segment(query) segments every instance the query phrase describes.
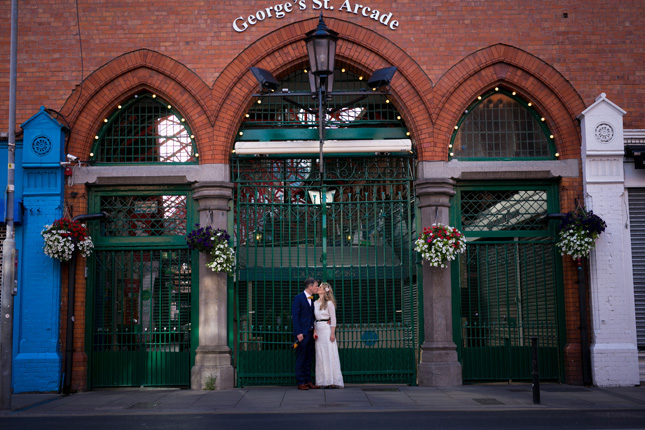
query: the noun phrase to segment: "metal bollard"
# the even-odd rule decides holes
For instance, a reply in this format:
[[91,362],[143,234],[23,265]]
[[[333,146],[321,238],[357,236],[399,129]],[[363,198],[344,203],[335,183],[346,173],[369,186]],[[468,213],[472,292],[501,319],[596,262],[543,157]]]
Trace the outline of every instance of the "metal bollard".
[[532,384],[533,400],[533,404],[540,404],[540,396],[539,377],[538,354],[538,337],[530,337],[531,341],[532,349]]

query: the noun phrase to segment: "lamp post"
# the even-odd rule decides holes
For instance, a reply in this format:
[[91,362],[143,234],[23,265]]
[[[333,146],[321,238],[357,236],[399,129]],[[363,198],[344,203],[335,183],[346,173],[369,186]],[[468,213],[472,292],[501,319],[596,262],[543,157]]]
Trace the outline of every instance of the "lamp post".
[[8,151],[6,201],[6,237],[2,245],[2,290],[0,308],[1,306],[0,339],[0,410],[7,410],[11,409],[13,350],[13,328],[14,306],[16,263],[16,253],[14,223],[15,152],[16,148],[15,140],[17,68],[18,6],[18,0],[11,0],[10,46],[9,100]]
[[[397,67],[389,67],[375,71],[367,83],[370,91],[366,88],[359,91],[351,91],[333,92],[336,49],[339,34],[326,26],[321,13],[317,27],[305,34],[304,41],[306,45],[310,69],[309,80],[310,92],[291,92],[287,89],[275,92],[281,85],[269,71],[256,67],[250,67],[251,71],[260,85],[260,92],[253,96],[258,97],[279,97],[309,114],[318,116],[319,154],[319,169],[321,188],[318,195],[321,206],[322,224],[322,253],[321,262],[324,269],[327,265],[326,257],[327,253],[327,213],[328,193],[324,180],[324,173],[323,150],[325,139],[325,122],[327,115],[339,111],[364,99],[373,94],[388,95],[390,82],[396,71]],[[357,97],[341,106],[336,106],[332,109],[328,109],[328,101],[335,95],[356,96]],[[309,96],[317,101],[317,111],[292,99],[295,96]],[[387,87],[385,91],[381,91],[382,87]],[[323,280],[325,280],[325,273],[323,269]]]
[[[298,92],[290,92],[284,88],[281,92],[274,92],[281,86],[270,71],[256,67],[250,67],[251,71],[260,85],[260,92],[252,95],[256,97],[280,97],[284,100],[312,115],[318,115],[319,141],[319,169],[321,182],[324,174],[323,151],[325,136],[325,120],[328,113],[327,102],[335,95],[356,96],[358,97],[340,106],[335,107],[331,112],[337,112],[374,94],[389,95],[389,85],[397,69],[394,66],[376,70],[366,84],[372,91],[368,93],[368,88],[360,91],[345,91],[333,93],[336,47],[339,34],[326,26],[321,13],[317,27],[305,34],[304,41],[306,45],[310,70],[309,79],[310,93]],[[295,101],[291,97],[296,96],[310,96],[316,99],[318,109],[314,110]],[[382,87],[386,87],[385,91],[381,91]]]
[[319,133],[319,143],[320,147],[319,162],[319,168],[321,179],[324,173],[323,152],[323,148],[325,136],[325,123],[327,98],[333,89],[333,77],[335,65],[335,57],[336,43],[338,39],[338,33],[328,28],[325,24],[321,13],[317,28],[306,33],[305,42],[306,43],[311,73],[309,79],[311,93],[317,95],[318,103]]

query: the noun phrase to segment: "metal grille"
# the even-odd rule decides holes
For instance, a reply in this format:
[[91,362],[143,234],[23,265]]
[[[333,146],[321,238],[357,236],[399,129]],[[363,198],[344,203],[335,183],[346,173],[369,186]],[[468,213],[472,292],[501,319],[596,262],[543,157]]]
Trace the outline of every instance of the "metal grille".
[[108,237],[153,236],[183,236],[187,234],[187,195],[166,195],[152,194],[146,195],[139,194],[135,195],[114,195],[100,196],[100,210],[108,213],[110,221],[106,224],[101,236]]
[[191,276],[190,252],[186,249],[97,251],[93,255],[94,263],[93,304],[92,315],[90,363],[90,381],[92,387],[119,386],[188,386],[190,382]]
[[294,353],[290,311],[293,297],[303,290],[302,281],[309,276],[331,282],[338,300],[338,321],[337,334],[345,382],[388,382],[413,383],[416,377],[416,357],[418,344],[417,277],[413,252],[414,226],[413,160],[408,158],[370,159],[330,159],[325,160],[325,178],[321,181],[313,159],[234,159],[234,180],[236,184],[235,225],[238,262],[235,287],[236,309],[236,351],[239,385],[290,384],[294,381]]
[[484,184],[459,187],[456,198],[460,216],[458,224],[468,238],[466,252],[459,257],[459,276],[453,280],[455,302],[455,327],[459,327],[455,332],[465,381],[531,380],[531,337],[538,336],[541,379],[551,380],[560,378],[562,363],[560,357],[563,346],[563,299],[558,288],[561,283],[561,257],[556,245],[554,223],[543,222],[543,215],[557,211],[557,190],[556,186],[539,184],[515,185]]
[[453,137],[452,157],[457,158],[552,158],[553,154],[550,145],[550,135],[541,117],[537,116],[530,106],[520,101],[509,94],[494,92],[467,110],[459,123],[458,128]]
[[634,295],[636,315],[637,338],[637,342],[639,350],[645,349],[645,189],[641,188],[630,188],[628,191],[631,241],[632,247],[632,261],[634,281]]
[[[364,91],[366,95],[336,95],[328,101],[328,111],[325,120],[328,133],[337,134],[343,129],[362,129],[363,136],[358,132],[362,139],[366,133],[374,134],[372,128],[389,129],[389,134],[382,135],[386,130],[381,132],[382,138],[391,137],[405,137],[405,125],[399,113],[386,96],[371,94],[366,82],[362,77],[344,69],[336,68],[334,76],[334,93]],[[263,97],[249,110],[238,134],[238,140],[284,140],[287,135],[301,139],[318,139],[318,110],[317,101],[310,96],[292,96],[285,92],[284,97]],[[309,94],[309,75],[299,70],[282,79],[282,88],[287,89],[291,92],[305,92]],[[280,129],[272,133],[267,133],[266,129]],[[348,138],[347,134],[342,137]]]
[[547,226],[542,220],[543,216],[547,214],[547,192],[542,190],[501,190],[499,191],[462,191],[461,196],[461,223],[464,230],[470,232],[500,231],[507,230],[515,231],[522,230],[545,230]]
[[488,243],[480,242],[468,244],[465,256],[461,258],[461,333],[463,357],[463,374],[465,380],[531,380],[531,336],[537,336],[539,340],[540,378],[545,379],[557,379],[559,374],[558,347],[558,310],[556,288],[555,260],[558,256],[552,241],[536,242],[517,241],[513,243]]
[[137,96],[119,108],[108,118],[97,136],[97,144],[93,150],[94,156],[91,160],[98,163],[196,163],[196,153],[193,136],[188,128],[186,119],[168,103],[151,94],[143,94]]

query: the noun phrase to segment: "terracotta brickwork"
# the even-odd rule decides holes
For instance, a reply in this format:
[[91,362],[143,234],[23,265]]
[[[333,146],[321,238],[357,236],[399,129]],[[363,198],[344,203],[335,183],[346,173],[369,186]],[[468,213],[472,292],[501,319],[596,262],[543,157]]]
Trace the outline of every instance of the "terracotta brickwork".
[[[399,68],[392,85],[392,99],[409,128],[420,160],[448,160],[448,142],[462,113],[479,94],[497,86],[516,91],[546,117],[562,159],[580,159],[580,131],[576,117],[602,92],[627,112],[623,121],[626,129],[645,129],[645,84],[642,73],[645,33],[642,26],[643,0],[568,2],[449,1],[427,2],[423,0],[361,2],[399,22],[395,30],[363,15],[356,2],[338,0],[293,2],[291,13],[258,21],[243,32],[234,31],[232,22],[277,5],[279,1],[193,1],[153,4],[145,2],[78,2],[78,20],[74,3],[49,0],[19,1],[17,124],[23,123],[42,106],[59,111],[71,130],[66,150],[86,160],[103,119],[111,114],[118,104],[145,90],[157,93],[183,113],[196,137],[201,164],[228,162],[235,134],[258,86],[248,70],[252,66],[266,68],[279,77],[307,63],[303,34],[315,27],[320,10],[312,8],[317,3],[333,8],[324,10],[326,25],[339,33],[337,59],[365,74],[393,64]],[[564,264],[567,346],[565,352],[566,380],[571,383],[581,383],[577,280],[576,266],[567,258]],[[84,355],[84,264],[78,264],[73,388],[85,388],[88,361]],[[582,197],[580,178],[561,180],[561,210],[570,211]],[[77,185],[66,190],[67,211],[73,216],[88,209],[85,187]],[[10,0],[1,0],[0,14],[5,24],[0,30],[1,57],[9,59]],[[8,101],[9,85],[7,78],[0,80],[0,99]],[[9,76],[9,61],[0,62],[0,76]],[[0,112],[3,131],[7,123],[7,110]],[[61,315],[66,315],[66,284]],[[63,345],[66,321],[63,316],[61,329]]]

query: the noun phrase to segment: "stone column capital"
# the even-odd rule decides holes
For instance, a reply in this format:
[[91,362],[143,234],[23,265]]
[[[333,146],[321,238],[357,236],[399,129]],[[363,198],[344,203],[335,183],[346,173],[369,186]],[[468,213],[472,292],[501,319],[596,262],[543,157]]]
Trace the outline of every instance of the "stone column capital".
[[455,187],[456,182],[454,180],[446,178],[429,178],[416,181],[416,193],[419,199],[419,208],[422,208],[430,206],[435,207],[450,207],[450,198],[456,194]]
[[234,185],[229,182],[201,182],[193,185],[193,197],[199,204],[199,211],[216,210],[229,211],[228,203],[233,197],[233,191]]

